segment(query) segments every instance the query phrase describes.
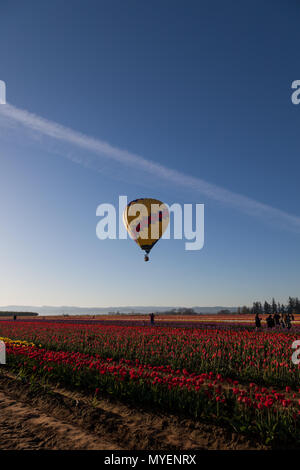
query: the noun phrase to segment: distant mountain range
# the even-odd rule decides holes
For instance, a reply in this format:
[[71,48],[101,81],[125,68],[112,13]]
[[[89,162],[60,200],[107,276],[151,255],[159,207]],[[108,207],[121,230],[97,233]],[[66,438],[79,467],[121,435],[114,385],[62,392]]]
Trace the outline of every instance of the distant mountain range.
[[[96,315],[102,315],[115,313],[132,314],[146,314],[152,312],[162,312],[169,311],[173,309],[179,309],[184,307],[141,306],[109,307],[89,307],[87,308],[83,307],[61,306],[19,306],[12,305],[0,307],[0,311],[29,312],[36,312],[42,315],[59,315],[63,314],[74,315],[81,315],[85,314]],[[207,307],[200,307],[196,306],[191,308],[198,314],[216,314],[218,311],[226,309],[236,313],[238,307],[225,307],[221,306]]]

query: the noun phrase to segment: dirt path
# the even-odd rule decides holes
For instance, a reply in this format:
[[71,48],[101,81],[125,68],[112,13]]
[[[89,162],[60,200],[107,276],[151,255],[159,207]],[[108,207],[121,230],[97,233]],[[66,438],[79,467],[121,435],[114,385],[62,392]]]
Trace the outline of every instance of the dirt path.
[[13,375],[6,372],[0,376],[0,449],[50,449],[71,450],[75,449],[122,450],[148,450],[229,449],[260,449],[265,448],[259,443],[253,441],[217,426],[209,425],[167,414],[151,411],[144,408],[125,405],[119,402],[102,398],[96,402],[80,393],[72,392],[59,388],[53,388],[37,386],[32,387],[28,384],[16,379]]
[[29,449],[33,450],[44,449],[55,449],[66,450],[73,449],[96,450],[105,450],[116,449],[117,447],[107,440],[101,439],[91,433],[84,432],[81,428],[52,417],[36,408],[27,405],[8,396],[0,391],[0,450],[20,450]]

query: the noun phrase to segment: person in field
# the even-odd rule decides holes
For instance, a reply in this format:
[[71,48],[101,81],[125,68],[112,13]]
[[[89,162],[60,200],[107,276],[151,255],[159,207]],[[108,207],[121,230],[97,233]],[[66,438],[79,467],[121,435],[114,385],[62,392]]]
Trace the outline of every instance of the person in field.
[[266,319],[268,329],[269,328],[273,328],[275,325],[275,324],[272,314],[270,314]]
[[291,330],[292,324],[292,320],[294,320],[294,316],[292,314],[288,313],[286,317],[286,325],[289,331],[290,328]]
[[151,325],[154,325],[154,320],[155,316],[154,313],[151,313],[150,316],[150,321]]
[[277,312],[275,313],[273,318],[274,318],[275,325],[276,327],[280,326],[280,314]]
[[282,319],[283,327],[287,327],[288,325],[287,313],[283,313],[282,315]]
[[259,329],[261,326],[261,320],[258,313],[256,313],[255,318],[255,323],[256,329]]

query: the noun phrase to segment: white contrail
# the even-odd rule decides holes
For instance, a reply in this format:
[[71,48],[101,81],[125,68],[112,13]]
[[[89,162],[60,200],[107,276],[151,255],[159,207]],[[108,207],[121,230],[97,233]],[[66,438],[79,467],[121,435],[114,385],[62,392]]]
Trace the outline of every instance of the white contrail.
[[[232,207],[237,208],[245,213],[272,221],[284,228],[295,231],[300,232],[300,217],[288,213],[239,194],[235,193],[213,184],[207,182],[201,179],[187,175],[175,170],[151,161],[133,153],[114,147],[108,143],[71,129],[52,121],[50,121],[25,110],[20,109],[10,104],[0,105],[0,115],[4,116],[11,124],[18,123],[30,130],[41,135],[47,136],[57,140],[71,144],[125,165],[137,168],[156,177],[167,181],[170,183],[194,189],[205,196]],[[89,158],[81,157],[80,160],[70,155],[66,157],[83,164],[87,164]]]

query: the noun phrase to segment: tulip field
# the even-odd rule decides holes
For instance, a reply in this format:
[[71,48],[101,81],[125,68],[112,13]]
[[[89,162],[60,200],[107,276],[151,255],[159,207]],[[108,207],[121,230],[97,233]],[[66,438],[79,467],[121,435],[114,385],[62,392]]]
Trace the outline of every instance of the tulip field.
[[73,390],[79,390],[95,397],[109,396],[132,404],[145,405],[191,418],[228,427],[239,433],[253,436],[268,444],[298,442],[300,438],[300,367],[292,362],[292,343],[300,337],[296,331],[271,330],[263,329],[259,331],[245,327],[225,328],[212,327],[188,328],[83,324],[74,324],[66,322],[18,321],[5,320],[0,322],[0,339],[6,343],[7,363],[8,370],[42,381],[60,385]]

